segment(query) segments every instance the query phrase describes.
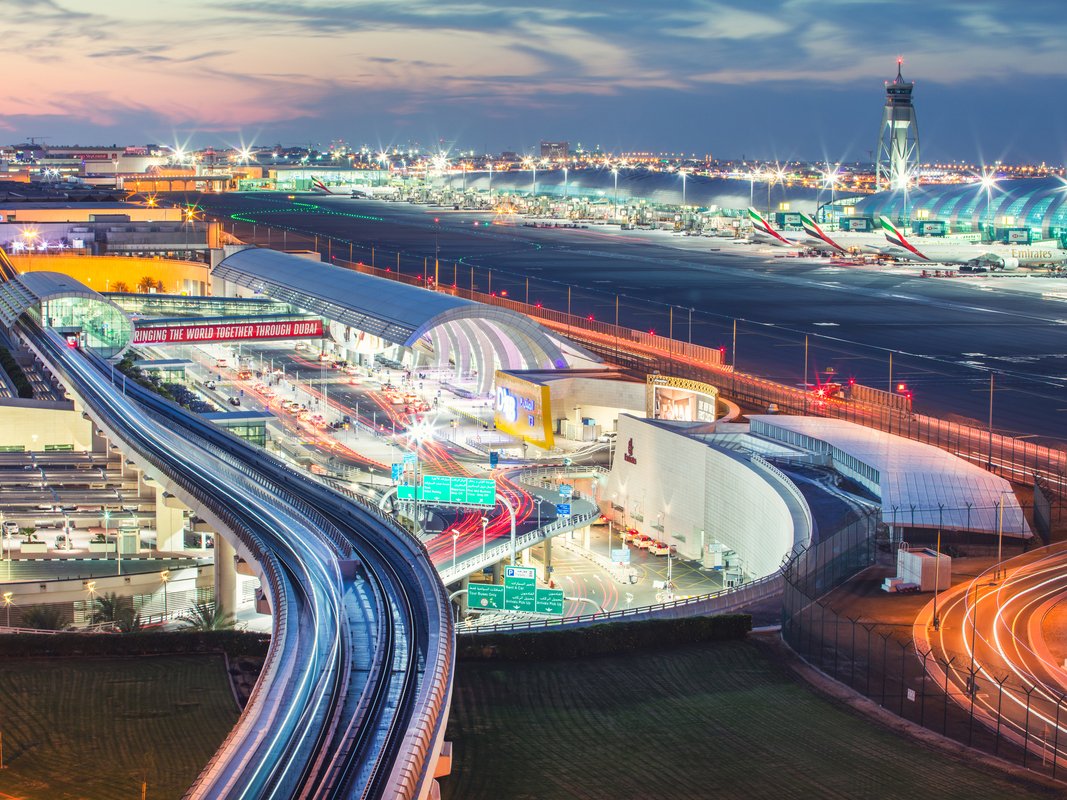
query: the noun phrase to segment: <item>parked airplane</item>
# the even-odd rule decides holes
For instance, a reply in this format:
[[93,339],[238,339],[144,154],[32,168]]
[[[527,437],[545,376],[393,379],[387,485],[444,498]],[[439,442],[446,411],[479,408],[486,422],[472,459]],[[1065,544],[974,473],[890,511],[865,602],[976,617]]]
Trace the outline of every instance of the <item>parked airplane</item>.
[[769,224],[755,208],[749,207],[748,212],[754,238],[778,246],[801,248],[805,245],[799,241],[787,238]]
[[878,219],[890,246],[883,252],[894,257],[915,262],[982,266],[994,269],[1013,269],[1020,266],[1031,267],[1058,264],[1067,264],[1067,251],[1060,248],[1056,242],[1040,242],[1029,245],[991,244],[976,244],[940,241],[910,242],[897,227],[887,218],[883,216]]
[[836,232],[831,236],[806,213],[799,212],[804,233],[811,239],[842,253],[857,251],[878,254],[883,254],[887,248],[883,235],[876,233],[842,232]]

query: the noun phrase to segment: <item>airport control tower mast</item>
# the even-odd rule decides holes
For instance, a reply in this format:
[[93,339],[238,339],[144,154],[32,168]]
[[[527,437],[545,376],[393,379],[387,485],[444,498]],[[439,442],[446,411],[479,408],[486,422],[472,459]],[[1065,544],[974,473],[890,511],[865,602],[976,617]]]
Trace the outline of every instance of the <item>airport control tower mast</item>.
[[894,81],[886,83],[886,98],[883,114],[875,168],[877,189],[904,188],[919,163],[919,142],[916,115],[912,100],[913,82],[905,82],[901,74],[902,58],[898,58],[898,72]]

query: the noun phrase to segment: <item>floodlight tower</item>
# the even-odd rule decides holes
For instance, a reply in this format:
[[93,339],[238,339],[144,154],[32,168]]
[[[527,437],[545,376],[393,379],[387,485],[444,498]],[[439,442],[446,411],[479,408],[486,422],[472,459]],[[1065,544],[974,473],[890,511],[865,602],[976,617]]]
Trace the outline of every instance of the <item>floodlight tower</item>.
[[886,95],[876,159],[876,189],[881,190],[900,186],[906,176],[916,174],[919,161],[919,141],[916,115],[912,100],[914,82],[905,82],[901,74],[902,58],[897,58],[898,72],[894,81],[885,83]]

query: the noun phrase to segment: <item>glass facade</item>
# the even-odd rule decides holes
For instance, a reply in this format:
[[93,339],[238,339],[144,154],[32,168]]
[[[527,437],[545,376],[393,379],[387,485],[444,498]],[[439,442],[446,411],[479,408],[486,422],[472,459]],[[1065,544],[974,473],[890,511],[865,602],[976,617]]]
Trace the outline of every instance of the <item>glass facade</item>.
[[122,310],[101,298],[70,296],[52,298],[41,302],[41,319],[47,327],[59,329],[80,329],[82,333],[82,344],[105,358],[116,356],[128,347],[132,337],[132,322]]

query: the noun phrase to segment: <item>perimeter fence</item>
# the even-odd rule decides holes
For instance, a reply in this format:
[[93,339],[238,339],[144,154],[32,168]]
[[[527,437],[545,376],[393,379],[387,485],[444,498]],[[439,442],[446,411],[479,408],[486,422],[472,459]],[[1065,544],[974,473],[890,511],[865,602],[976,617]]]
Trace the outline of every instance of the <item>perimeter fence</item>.
[[957,614],[967,621],[963,628],[933,630],[916,624],[914,611],[887,622],[884,612],[873,618],[861,609],[887,570],[878,570],[878,527],[871,518],[861,518],[809,548],[797,548],[783,563],[782,636],[791,648],[812,666],[908,722],[1054,778],[1065,777],[1067,736],[1060,737],[1060,721],[1067,723],[1067,697],[1009,669],[989,669],[978,654],[974,614],[986,610],[975,602],[976,593],[989,592],[990,581],[978,579],[976,592],[952,590],[941,593],[943,611],[955,604]]

